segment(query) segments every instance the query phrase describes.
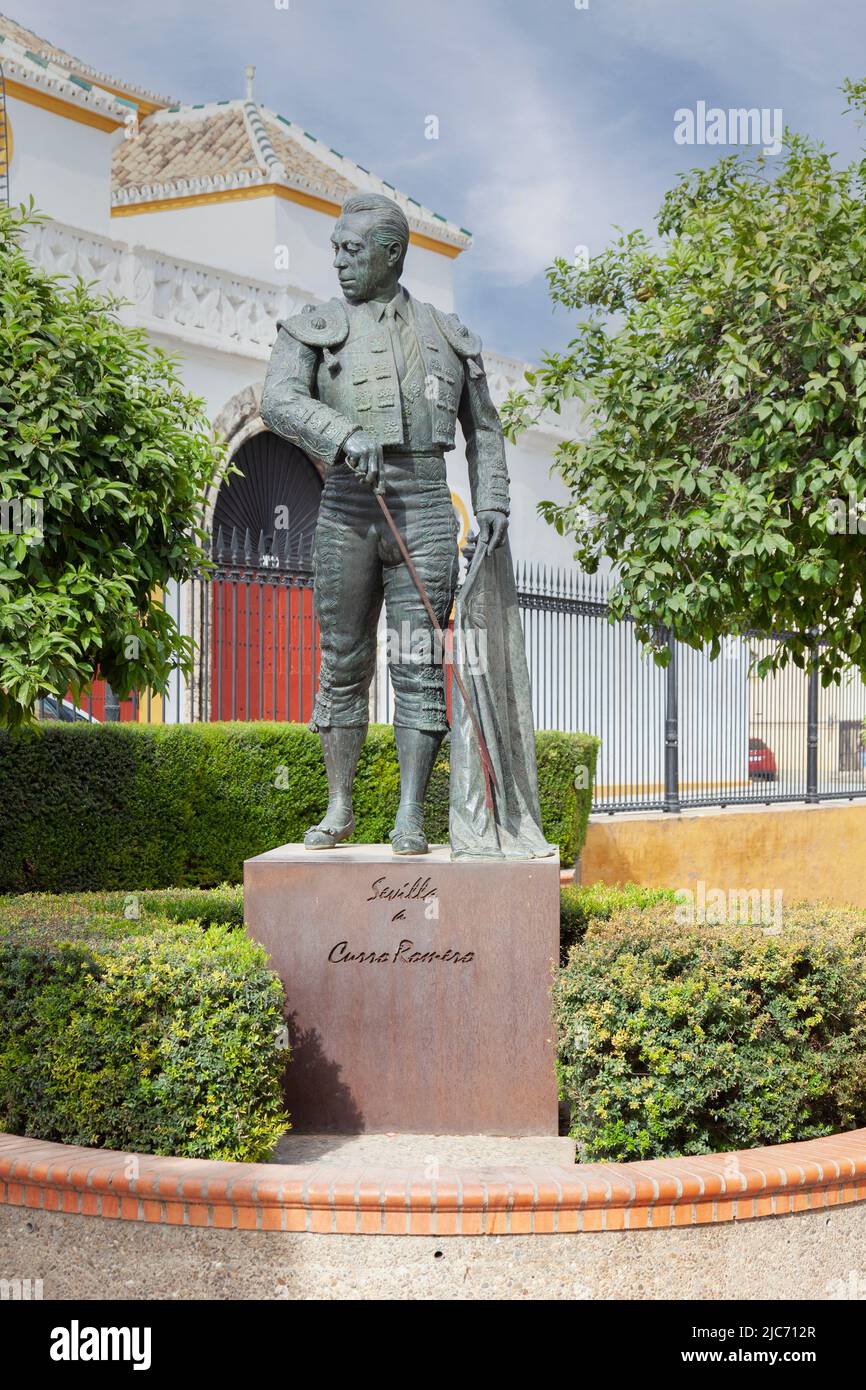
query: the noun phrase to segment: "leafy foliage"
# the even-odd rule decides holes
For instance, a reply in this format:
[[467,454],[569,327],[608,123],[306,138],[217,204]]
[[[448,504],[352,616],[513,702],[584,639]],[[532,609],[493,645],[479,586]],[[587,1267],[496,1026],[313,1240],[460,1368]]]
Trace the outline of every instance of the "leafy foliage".
[[[243,860],[282,843],[301,841],[305,829],[320,818],[328,797],[319,737],[303,725],[246,723],[174,726],[53,724],[0,734],[0,806],[4,822],[0,843],[0,891],[111,889],[137,890],[173,886],[207,887],[241,881]],[[584,841],[599,741],[589,735],[539,732],[536,737],[543,830],[560,848],[563,862],[572,864]],[[356,841],[386,842],[399,800],[399,775],[392,727],[372,725],[362,756],[355,788]],[[446,744],[434,769],[427,800],[428,834],[440,843],[447,839],[449,774]]]
[[163,690],[171,670],[191,663],[192,645],[153,593],[172,579],[187,578],[202,558],[197,527],[204,490],[221,464],[221,450],[213,443],[201,402],[184,391],[171,360],[138,332],[118,322],[115,302],[93,294],[82,282],[69,289],[31,265],[19,243],[32,214],[0,208],[0,583],[0,724],[17,724],[28,718],[39,695],[80,693],[99,672],[122,699],[135,687]]
[[582,939],[593,922],[606,921],[628,909],[643,910],[661,902],[675,902],[675,891],[670,889],[649,887],[634,883],[611,885],[600,882],[591,885],[565,884],[561,890],[561,947],[564,965],[570,948]]
[[44,899],[4,902],[0,932],[0,1129],[53,1141],[146,1153],[247,1161],[265,1160],[288,1123],[279,1084],[287,1057],[276,1036],[283,1019],[283,988],[268,966],[266,952],[235,927],[176,921],[151,909],[136,920],[78,903],[48,903]]
[[591,923],[584,940],[573,948],[555,986],[561,1090],[571,1105],[571,1131],[583,1160],[628,1160],[723,1151],[811,1138],[866,1124],[866,912],[807,904],[786,908],[778,935],[751,924],[680,927],[671,903],[651,906],[623,908],[606,922]]
[[197,922],[202,926],[220,925],[240,927],[244,924],[243,888],[239,885],[224,884],[211,889],[189,888],[150,889],[138,892],[122,891],[87,891],[71,894],[51,894],[42,892],[0,896],[0,932],[7,928],[39,935],[49,940],[59,932],[73,929],[77,937],[85,935],[88,921],[102,921],[108,918],[121,918],[132,925],[126,929],[136,932],[145,931],[151,926],[159,930],[168,922]]
[[[547,408],[558,412],[569,397],[584,402],[587,434],[561,444],[554,464],[572,494],[565,506],[546,501],[540,508],[560,533],[574,536],[576,559],[592,573],[604,556],[617,564],[612,613],[633,615],[637,635],[663,665],[668,657],[663,627],[692,647],[708,643],[715,656],[726,633],[785,631],[792,637],[759,662],[759,671],[817,660],[825,685],[853,664],[866,674],[866,596],[862,587],[866,481],[866,159],[841,168],[820,145],[787,131],[779,161],[735,155],[683,177],[665,198],[658,220],[659,242],[640,232],[625,234],[583,268],[558,260],[548,273],[553,300],[584,315],[566,353],[549,355],[503,412],[511,438]],[[866,82],[845,84],[852,109],[866,108]]]

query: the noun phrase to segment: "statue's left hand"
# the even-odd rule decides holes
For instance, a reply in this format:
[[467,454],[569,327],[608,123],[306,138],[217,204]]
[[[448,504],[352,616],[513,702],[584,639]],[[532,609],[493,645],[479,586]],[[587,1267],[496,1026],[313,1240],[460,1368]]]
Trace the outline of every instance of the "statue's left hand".
[[502,512],[495,510],[483,510],[476,513],[479,529],[478,543],[486,548],[487,555],[491,553],[501,546],[506,536],[508,528],[508,516]]

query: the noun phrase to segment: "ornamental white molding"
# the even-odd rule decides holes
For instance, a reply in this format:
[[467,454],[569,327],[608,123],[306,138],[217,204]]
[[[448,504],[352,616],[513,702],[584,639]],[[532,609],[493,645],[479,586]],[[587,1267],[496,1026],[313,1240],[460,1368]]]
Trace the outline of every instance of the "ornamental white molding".
[[49,274],[95,283],[99,290],[129,301],[120,311],[122,321],[176,338],[185,343],[267,362],[275,338],[277,321],[299,311],[306,304],[319,298],[300,288],[278,286],[241,277],[100,236],[48,220],[26,230],[25,247],[31,260]]
[[178,197],[192,196],[273,183],[278,181],[272,174],[263,169],[243,170],[231,173],[180,179],[169,182],[144,184],[122,189],[115,189],[112,193],[112,207],[119,207]]
[[262,118],[257,104],[252,99],[243,103],[243,115],[246,131],[260,168],[273,180],[287,182],[287,171],[277,155]]
[[[4,34],[0,38],[24,52],[32,53],[37,60],[50,63],[63,70],[83,76],[90,82],[98,86],[120,89],[132,99],[144,99],[158,106],[167,106],[172,104],[172,98],[128,82],[123,79],[96,69],[61,50],[39,49],[34,46],[25,45],[10,35]],[[31,35],[37,42],[41,42],[36,35]]]
[[123,263],[126,247],[121,243],[93,234],[85,232],[55,221],[48,219],[25,228],[22,237],[22,244],[32,262],[47,273],[71,280],[81,279],[88,283],[96,282],[101,292],[117,295],[123,294],[126,287],[123,272]]
[[120,126],[135,118],[135,108],[130,102],[121,100],[98,87],[74,78],[55,61],[35,56],[7,36],[0,35],[0,58],[6,79],[45,93],[74,106],[96,112],[116,121]]
[[278,320],[299,312],[305,303],[318,298],[300,289],[276,287],[189,264],[151,252],[137,255],[136,303],[139,307],[139,319],[145,327],[157,328],[205,345],[266,361],[275,340]]

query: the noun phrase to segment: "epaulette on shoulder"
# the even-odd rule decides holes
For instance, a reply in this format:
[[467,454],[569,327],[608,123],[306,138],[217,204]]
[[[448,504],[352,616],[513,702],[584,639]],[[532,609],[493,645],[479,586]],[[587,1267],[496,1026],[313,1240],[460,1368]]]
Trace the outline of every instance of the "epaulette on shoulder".
[[433,311],[440,328],[449,344],[461,358],[475,358],[481,353],[482,345],[480,337],[472,332],[462,323],[456,314],[447,314],[434,307]]
[[343,342],[348,334],[349,324],[345,308],[341,300],[335,298],[323,304],[308,304],[298,313],[285,320],[278,321],[278,327],[283,329],[296,339],[309,346],[331,348]]

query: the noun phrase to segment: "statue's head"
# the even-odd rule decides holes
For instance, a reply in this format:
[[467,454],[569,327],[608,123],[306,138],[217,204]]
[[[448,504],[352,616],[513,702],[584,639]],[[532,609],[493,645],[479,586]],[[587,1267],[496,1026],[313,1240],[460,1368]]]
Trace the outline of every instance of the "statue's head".
[[331,238],[335,253],[334,262],[345,298],[351,303],[359,303],[369,300],[386,291],[400,276],[408,247],[410,232],[408,221],[400,207],[384,195],[360,192],[352,195],[344,202]]

